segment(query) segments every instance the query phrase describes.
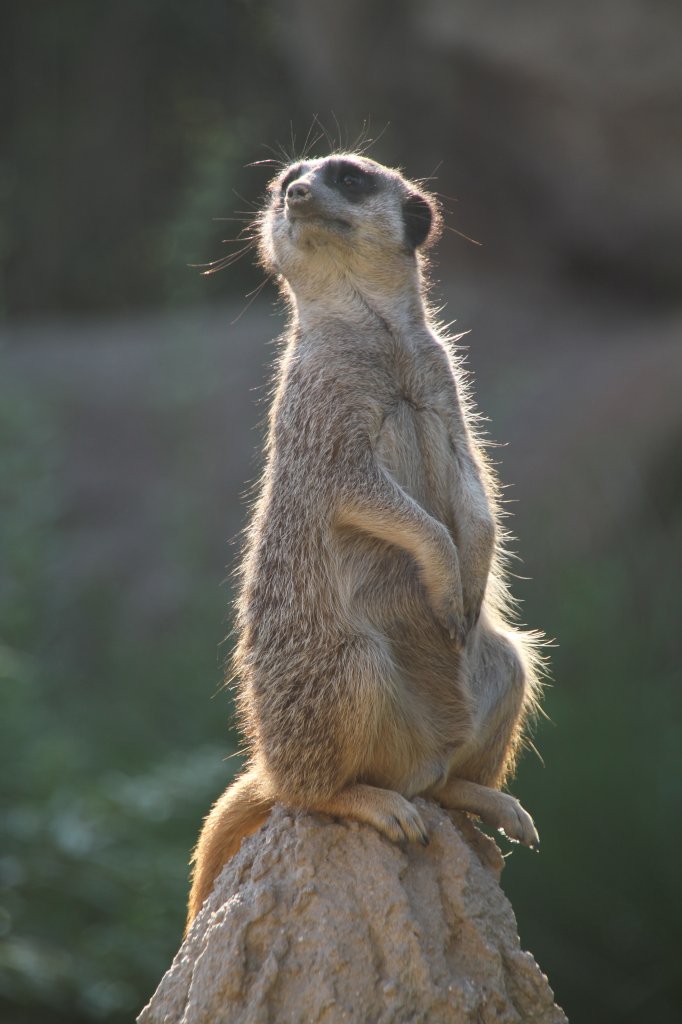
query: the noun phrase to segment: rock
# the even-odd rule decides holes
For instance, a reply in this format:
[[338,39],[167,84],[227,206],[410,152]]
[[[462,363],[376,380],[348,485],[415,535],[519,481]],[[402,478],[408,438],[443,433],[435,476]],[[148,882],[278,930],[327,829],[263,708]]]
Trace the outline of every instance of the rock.
[[138,1019],[139,1024],[252,1024],[269,1021],[313,1024],[406,1022],[500,1024],[558,1024],[567,1020],[531,954],[521,951],[513,910],[498,884],[503,862],[497,846],[462,815],[449,815],[439,806],[419,800],[418,805],[432,838],[429,847],[392,845],[371,827],[276,809],[261,831],[245,841],[238,855],[228,864],[153,997]]

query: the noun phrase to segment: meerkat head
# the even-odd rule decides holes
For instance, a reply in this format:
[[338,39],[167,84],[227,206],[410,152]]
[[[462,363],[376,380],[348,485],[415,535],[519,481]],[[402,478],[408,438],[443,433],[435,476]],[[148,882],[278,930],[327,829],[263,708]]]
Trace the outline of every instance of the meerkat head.
[[260,250],[262,262],[268,270],[280,274],[296,292],[304,281],[319,286],[335,275],[357,280],[390,281],[396,284],[415,269],[419,254],[437,237],[440,227],[440,215],[434,199],[399,173],[365,157],[352,154],[337,154],[328,157],[297,162],[285,168],[269,185],[269,201],[260,223]]

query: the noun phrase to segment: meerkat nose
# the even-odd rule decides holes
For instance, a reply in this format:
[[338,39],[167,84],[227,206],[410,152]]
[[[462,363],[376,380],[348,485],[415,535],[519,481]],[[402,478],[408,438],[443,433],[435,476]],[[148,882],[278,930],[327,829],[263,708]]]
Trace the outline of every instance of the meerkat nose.
[[289,185],[286,192],[286,198],[289,203],[299,203],[307,201],[311,195],[311,190],[310,186],[303,182],[298,181]]

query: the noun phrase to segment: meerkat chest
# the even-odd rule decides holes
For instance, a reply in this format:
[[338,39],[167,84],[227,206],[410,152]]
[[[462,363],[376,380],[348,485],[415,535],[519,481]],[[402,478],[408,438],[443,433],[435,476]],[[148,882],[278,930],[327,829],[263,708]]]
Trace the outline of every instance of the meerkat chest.
[[440,395],[425,393],[424,389],[400,389],[393,403],[385,412],[377,441],[376,449],[379,460],[399,484],[426,509],[443,518],[451,505],[451,497],[456,471],[455,446],[458,439],[453,434],[453,417],[443,405]]

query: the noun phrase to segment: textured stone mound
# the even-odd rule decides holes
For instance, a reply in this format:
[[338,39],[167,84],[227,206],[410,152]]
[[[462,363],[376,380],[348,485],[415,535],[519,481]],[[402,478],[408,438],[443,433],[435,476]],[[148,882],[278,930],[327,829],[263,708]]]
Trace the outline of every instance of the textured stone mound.
[[498,884],[503,862],[496,845],[461,815],[449,815],[434,804],[417,801],[431,838],[430,846],[395,847],[370,827],[310,815],[293,815],[278,806],[263,830],[245,841],[238,855],[228,864],[151,1001],[138,1018],[140,1024],[304,1024],[423,1022],[427,1024],[519,1024],[558,1024],[567,1020],[533,957],[520,949],[514,913]]

